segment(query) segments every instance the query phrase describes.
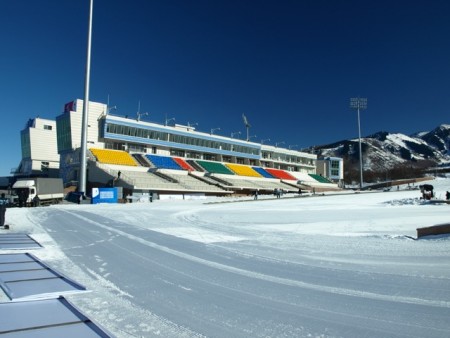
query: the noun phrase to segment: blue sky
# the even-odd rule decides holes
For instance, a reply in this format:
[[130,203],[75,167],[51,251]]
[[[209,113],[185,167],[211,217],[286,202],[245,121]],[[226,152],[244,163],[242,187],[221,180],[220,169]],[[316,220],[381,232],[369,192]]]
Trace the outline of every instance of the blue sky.
[[[358,136],[357,113],[349,109],[349,97],[368,97],[368,109],[361,114],[362,135],[367,135],[381,130],[409,134],[419,131],[430,130],[448,121],[450,100],[450,1],[378,1],[198,0],[94,0],[94,10],[90,99],[105,104],[109,96],[111,105],[119,107],[114,113],[131,116],[136,114],[139,101],[141,112],[149,112],[148,121],[163,123],[166,115],[181,124],[198,123],[198,130],[205,131],[219,127],[217,134],[228,136],[233,132],[246,132],[241,117],[245,113],[252,127],[250,133],[255,136],[254,141],[271,138],[269,144],[281,143],[296,148],[329,143]],[[2,1],[0,13],[0,73],[2,152],[0,176],[6,175],[21,162],[20,133],[28,119],[36,117],[53,118],[61,113],[65,102],[84,97],[84,77],[89,0]]]

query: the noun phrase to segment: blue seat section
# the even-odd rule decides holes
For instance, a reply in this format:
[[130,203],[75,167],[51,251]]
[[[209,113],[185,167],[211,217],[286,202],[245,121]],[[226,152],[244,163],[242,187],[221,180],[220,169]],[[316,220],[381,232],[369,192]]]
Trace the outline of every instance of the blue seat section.
[[267,172],[267,171],[260,167],[251,167],[261,175],[266,178],[274,178],[274,176]]
[[153,163],[156,168],[163,169],[168,169],[183,170],[180,166],[172,157],[166,156],[162,156],[150,154],[146,154],[145,156]]

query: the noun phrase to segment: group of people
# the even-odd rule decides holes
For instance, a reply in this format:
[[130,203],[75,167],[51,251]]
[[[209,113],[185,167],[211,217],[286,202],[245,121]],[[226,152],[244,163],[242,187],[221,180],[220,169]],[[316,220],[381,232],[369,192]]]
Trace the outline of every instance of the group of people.
[[282,196],[284,192],[283,193],[283,189],[277,188],[275,188],[274,193],[274,194],[276,197],[277,198],[281,198],[281,196]]

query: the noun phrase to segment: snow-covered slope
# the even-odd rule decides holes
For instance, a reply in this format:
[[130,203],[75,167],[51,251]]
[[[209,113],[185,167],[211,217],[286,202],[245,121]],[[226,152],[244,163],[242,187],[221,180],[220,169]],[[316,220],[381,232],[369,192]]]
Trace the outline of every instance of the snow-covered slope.
[[[450,138],[450,125],[444,124],[428,132],[422,132],[409,136],[399,133],[379,132],[369,136],[362,138],[362,147],[365,160],[364,166],[373,169],[391,168],[398,164],[426,160],[434,162],[439,165],[450,162],[450,154],[449,150]],[[344,140],[331,144],[315,147],[314,151],[325,156],[335,156],[352,159],[353,158],[358,159],[358,139]]]

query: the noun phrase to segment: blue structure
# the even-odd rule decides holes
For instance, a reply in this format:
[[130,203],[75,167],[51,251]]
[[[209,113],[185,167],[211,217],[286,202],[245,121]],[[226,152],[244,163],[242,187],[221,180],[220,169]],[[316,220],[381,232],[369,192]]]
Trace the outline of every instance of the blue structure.
[[117,203],[118,201],[118,193],[117,188],[93,188],[92,191],[92,198],[91,202],[92,204],[105,203]]

